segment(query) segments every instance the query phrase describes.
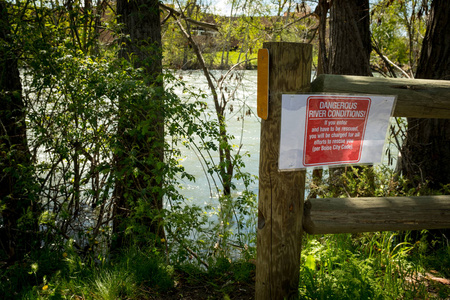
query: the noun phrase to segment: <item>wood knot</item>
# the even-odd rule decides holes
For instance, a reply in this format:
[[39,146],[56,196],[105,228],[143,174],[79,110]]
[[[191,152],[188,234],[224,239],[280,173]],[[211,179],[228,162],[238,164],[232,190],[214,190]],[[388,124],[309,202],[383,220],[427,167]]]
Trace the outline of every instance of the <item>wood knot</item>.
[[258,210],[258,229],[263,229],[265,226],[265,218],[261,211],[262,210]]

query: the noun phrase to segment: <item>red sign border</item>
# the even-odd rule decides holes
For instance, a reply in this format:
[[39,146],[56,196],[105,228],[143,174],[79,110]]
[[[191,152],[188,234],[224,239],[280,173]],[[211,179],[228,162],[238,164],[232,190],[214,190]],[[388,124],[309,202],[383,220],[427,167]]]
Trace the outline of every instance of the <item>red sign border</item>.
[[[365,132],[369,116],[370,109],[372,101],[370,97],[366,97],[354,96],[355,97],[347,96],[329,96],[323,95],[325,96],[309,96],[307,99],[306,113],[305,126],[304,142],[303,151],[303,165],[307,167],[322,166],[330,165],[351,164],[358,163],[361,159],[361,154],[364,144]],[[309,105],[310,99],[318,99],[316,98],[323,99],[325,98],[330,99],[357,100],[368,100],[369,102],[367,113],[364,123],[364,127],[362,131],[362,135],[361,139],[359,155],[357,160],[347,161],[327,162],[323,163],[319,163],[307,164],[305,163],[307,135],[307,127],[309,119],[308,111],[309,109]]]

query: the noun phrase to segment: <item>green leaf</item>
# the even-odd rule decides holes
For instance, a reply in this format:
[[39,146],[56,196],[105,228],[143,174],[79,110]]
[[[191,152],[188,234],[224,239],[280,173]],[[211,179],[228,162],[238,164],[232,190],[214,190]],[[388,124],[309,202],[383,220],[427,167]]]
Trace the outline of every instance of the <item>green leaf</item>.
[[311,255],[308,255],[306,258],[305,267],[306,267],[311,270],[314,271],[316,270],[316,262],[315,258]]

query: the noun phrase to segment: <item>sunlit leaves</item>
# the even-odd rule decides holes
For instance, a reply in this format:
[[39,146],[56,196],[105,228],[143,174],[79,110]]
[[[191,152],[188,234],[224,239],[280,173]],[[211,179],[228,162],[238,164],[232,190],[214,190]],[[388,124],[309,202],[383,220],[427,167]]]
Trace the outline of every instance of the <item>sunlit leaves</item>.
[[[428,4],[424,1],[416,0],[404,0],[398,1],[380,0],[372,6],[371,17],[371,30],[374,44],[386,57],[405,71],[411,76],[415,71],[421,43],[425,33],[425,18]],[[382,64],[377,56],[373,56],[372,61],[377,64]]]

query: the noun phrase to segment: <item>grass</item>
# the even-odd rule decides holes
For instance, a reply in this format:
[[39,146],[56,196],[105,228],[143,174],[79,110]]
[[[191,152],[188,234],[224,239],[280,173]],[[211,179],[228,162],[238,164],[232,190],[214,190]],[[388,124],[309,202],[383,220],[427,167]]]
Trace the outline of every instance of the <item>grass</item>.
[[[240,57],[238,51],[230,51],[229,54],[229,65],[231,66],[239,62],[242,62],[245,58],[245,53],[241,53]],[[255,53],[248,55],[248,59],[251,61],[249,62],[252,66],[256,67],[257,63],[256,57],[257,59],[257,54]],[[220,63],[221,59],[222,53],[216,53],[216,57],[215,62]]]
[[[217,258],[207,270],[192,261],[181,264],[168,265],[153,249],[130,249],[109,260],[98,257],[82,257],[75,253],[58,253],[44,251],[21,263],[1,270],[0,298],[5,299],[214,299],[254,299],[255,265],[246,261],[232,262],[226,257]],[[448,299],[450,295],[450,286],[428,278],[423,275],[431,273],[436,277],[449,278],[450,247],[441,241],[430,245],[426,238],[412,243],[408,235],[391,232],[379,232],[354,235],[347,234],[315,236],[304,235],[302,261],[300,273],[299,291],[302,299]]]
[[[216,69],[220,67],[222,60],[222,52],[220,51],[208,53],[208,52],[203,53],[204,58],[206,63],[210,69]],[[239,51],[230,51],[228,55],[228,66],[222,66],[226,69],[236,64],[245,60],[245,53],[239,53]],[[257,67],[257,53],[253,53],[247,55],[248,61],[249,59],[248,66],[253,69]],[[189,63],[186,64],[185,67],[192,68],[199,68],[196,57],[192,54],[189,58]],[[180,61],[170,61],[170,59],[165,62],[175,68],[180,67],[183,65]],[[240,66],[242,69],[246,66],[244,62]],[[226,52],[224,58],[224,64],[226,60]]]
[[[447,262],[446,268],[448,268],[449,253],[450,249],[448,245],[440,244],[439,251],[428,252],[429,248],[424,240],[412,243],[407,235],[391,232],[379,232],[356,235],[344,234],[337,235],[311,236],[306,237],[303,248],[300,287],[300,293],[303,299],[447,299],[450,295],[450,287],[424,278],[419,279],[421,274],[425,274],[429,269],[437,270],[438,265],[425,264],[426,261],[436,261]],[[444,278],[447,273],[435,271]]]
[[[33,258],[0,271],[0,299],[178,299],[187,295],[193,299],[220,299],[229,295],[245,294],[244,299],[251,297],[254,293],[252,278],[254,277],[255,265],[244,262],[231,262],[226,258],[218,259],[207,270],[192,262],[175,265],[169,265],[163,262],[163,258],[152,249],[130,249],[121,253],[111,260],[107,260],[100,257],[82,257],[75,253],[54,253],[50,256],[51,252],[43,251]],[[53,268],[43,270],[44,265],[50,262],[49,258],[53,257],[51,263]]]
[[[222,52],[218,52],[208,53],[204,53],[205,61],[210,65],[212,69],[218,68],[220,66],[222,59]],[[228,55],[228,66],[230,67],[236,64],[245,60],[245,53],[239,53],[239,51],[230,51]],[[248,54],[247,58],[249,59],[248,65],[252,68],[256,68],[257,64],[257,52],[252,54]],[[224,53],[224,64],[226,61],[226,53]],[[241,67],[245,67],[245,63],[241,63]]]

